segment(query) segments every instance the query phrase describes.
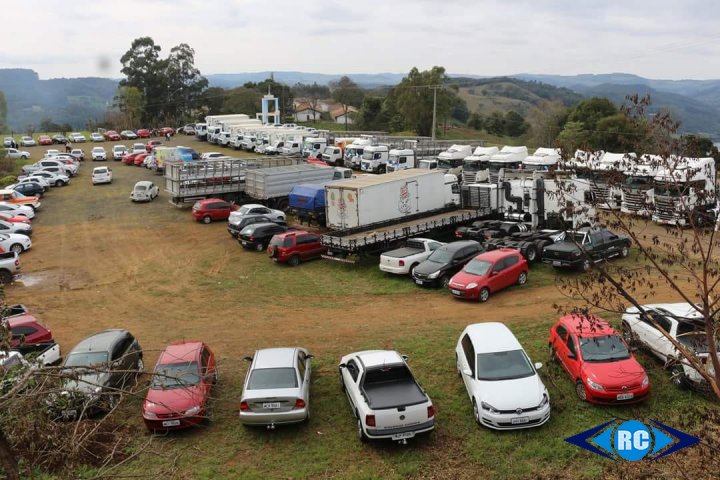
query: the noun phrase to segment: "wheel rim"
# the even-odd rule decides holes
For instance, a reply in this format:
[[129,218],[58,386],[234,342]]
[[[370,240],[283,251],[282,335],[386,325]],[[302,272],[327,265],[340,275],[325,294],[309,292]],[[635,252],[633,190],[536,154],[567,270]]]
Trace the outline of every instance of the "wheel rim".
[[362,440],[364,436],[364,434],[362,428],[362,424],[360,419],[358,419],[357,424],[357,435],[358,439]]
[[210,217],[206,217],[208,216],[204,217],[203,221],[205,224],[209,224],[211,221]]
[[449,283],[449,279],[447,276],[443,276],[441,280],[441,284],[443,288],[448,288]]
[[527,257],[528,261],[533,262],[535,261],[537,254],[535,248],[531,247],[529,247],[527,253]]
[[622,258],[627,257],[628,253],[628,251],[627,247],[623,247],[622,251],[621,252]]
[[479,423],[481,423],[479,411],[478,407],[476,402],[473,402],[473,410],[476,422]]
[[583,268],[583,271],[588,271],[590,268],[590,262],[588,260],[584,260],[582,268]]
[[22,246],[18,244],[13,244],[10,250],[15,253],[22,253],[23,249],[23,247]]
[[519,277],[518,282],[520,285],[524,285],[526,283],[527,279],[527,275],[525,272],[521,272],[520,276]]
[[632,346],[635,342],[634,335],[633,333],[627,324],[623,323],[622,326],[622,334],[624,339],[628,345]]
[[582,382],[577,382],[576,385],[576,392],[578,396],[582,401],[586,401],[587,397],[584,385],[583,386]]
[[260,243],[256,245],[256,250],[259,251],[263,251],[264,249],[262,244]]
[[142,358],[138,360],[137,365],[137,369],[141,374],[144,370],[144,363]]
[[485,288],[481,290],[480,295],[480,300],[483,302],[487,301],[489,298],[489,292],[487,288]]

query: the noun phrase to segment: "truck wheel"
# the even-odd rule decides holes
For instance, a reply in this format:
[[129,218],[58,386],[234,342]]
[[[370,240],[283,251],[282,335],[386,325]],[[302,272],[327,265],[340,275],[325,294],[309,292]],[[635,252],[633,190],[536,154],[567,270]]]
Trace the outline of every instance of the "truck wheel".
[[11,283],[13,279],[13,275],[10,271],[6,270],[0,270],[0,284],[7,284]]
[[300,259],[299,255],[295,254],[291,256],[288,261],[288,265],[292,267],[298,266],[300,263]]
[[591,266],[590,260],[586,259],[584,259],[580,267],[580,270],[583,272],[587,272],[590,270]]
[[204,224],[210,224],[212,220],[209,216],[204,216],[202,220]]
[[360,416],[356,414],[357,418],[358,416],[357,423],[357,435],[359,440],[364,443],[368,440],[368,439],[363,429],[362,424],[362,420],[358,417]]
[[524,285],[527,281],[527,272],[521,272],[518,278],[518,282],[517,280],[518,285]]
[[276,208],[285,212],[288,209],[289,205],[287,197],[282,199],[278,200],[276,204]]
[[478,298],[481,303],[485,302],[489,299],[490,293],[489,289],[485,286],[480,292]]
[[527,242],[521,248],[521,252],[526,259],[530,263],[534,263],[537,259],[537,246],[533,243]]

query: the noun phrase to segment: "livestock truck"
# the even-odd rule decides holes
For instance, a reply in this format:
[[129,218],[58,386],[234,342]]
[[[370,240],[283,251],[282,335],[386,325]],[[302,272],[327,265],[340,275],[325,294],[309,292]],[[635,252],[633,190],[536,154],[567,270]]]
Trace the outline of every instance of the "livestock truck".
[[322,236],[322,244],[328,250],[324,258],[345,261],[348,256],[378,252],[413,236],[451,231],[461,224],[474,220],[490,213],[476,209],[461,209],[457,177],[438,170],[406,169],[384,175],[361,176],[351,180],[334,182],[325,186],[327,226],[332,230]]
[[307,222],[308,225],[314,221],[319,225],[326,226],[325,215],[326,204],[325,201],[325,185],[330,182],[323,182],[312,184],[299,184],[294,186],[288,197],[290,212],[298,218],[301,223]]

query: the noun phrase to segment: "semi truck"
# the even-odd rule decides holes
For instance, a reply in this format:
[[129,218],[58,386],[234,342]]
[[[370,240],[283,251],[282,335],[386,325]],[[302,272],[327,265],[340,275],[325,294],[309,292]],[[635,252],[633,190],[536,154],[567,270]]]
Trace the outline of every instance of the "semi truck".
[[495,146],[491,147],[481,147],[476,148],[472,154],[463,159],[462,175],[461,179],[463,184],[477,183],[489,181],[489,161],[491,156],[498,153],[499,149]]
[[415,151],[411,149],[390,149],[388,159],[386,170],[388,173],[406,169],[412,169],[417,167],[416,163]]
[[528,170],[536,170],[547,171],[556,167],[561,157],[560,150],[555,148],[548,148],[540,147],[531,155],[526,157],[522,162],[522,168]]
[[437,157],[438,165],[438,169],[444,170],[445,172],[460,176],[462,172],[463,161],[465,157],[472,155],[473,150],[471,145],[454,144],[444,151],[439,153]]
[[699,228],[716,223],[717,212],[716,169],[714,158],[683,158],[667,160],[659,169],[654,179],[654,209],[652,213],[652,220],[657,223],[670,225],[685,226],[692,224]]
[[386,145],[371,145],[366,147],[365,146],[361,159],[361,171],[372,173],[385,173],[387,169],[387,165],[389,156],[389,147]]
[[624,178],[621,187],[621,204],[620,209],[622,213],[647,217],[652,216],[652,206],[654,203],[654,180],[660,166],[662,165],[663,160],[660,156],[644,154],[640,157],[637,162],[624,169],[623,174]]
[[637,157],[635,153],[621,153],[605,152],[595,161],[590,164],[590,172],[593,190],[598,207],[602,209],[620,210],[622,201],[622,190],[620,186],[619,177],[627,170],[632,168],[632,165],[636,163]]
[[491,156],[488,162],[489,172],[489,182],[493,184],[497,183],[500,170],[505,169],[519,169],[521,166],[524,159],[528,157],[528,151],[526,146],[504,146],[499,152]]

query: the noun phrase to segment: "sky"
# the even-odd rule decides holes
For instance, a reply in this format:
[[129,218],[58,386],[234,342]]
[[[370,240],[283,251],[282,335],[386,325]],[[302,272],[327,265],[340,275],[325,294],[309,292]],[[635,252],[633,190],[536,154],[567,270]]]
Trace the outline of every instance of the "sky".
[[720,78],[720,2],[709,0],[600,0],[363,0],[355,2],[324,0],[225,0],[214,2],[203,0],[2,0],[3,40],[0,44],[0,68],[31,68],[43,78],[94,76],[121,78],[120,58],[136,37],[151,36],[166,56],[176,44],[187,43],[196,51],[195,62],[203,74],[266,71],[300,71],[318,73],[405,73],[415,66],[422,70],[440,64],[451,74],[502,75],[522,73],[571,75],[583,73],[632,73],[656,79],[701,79]]

